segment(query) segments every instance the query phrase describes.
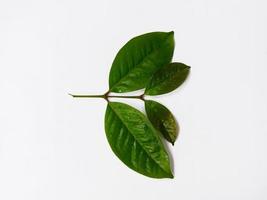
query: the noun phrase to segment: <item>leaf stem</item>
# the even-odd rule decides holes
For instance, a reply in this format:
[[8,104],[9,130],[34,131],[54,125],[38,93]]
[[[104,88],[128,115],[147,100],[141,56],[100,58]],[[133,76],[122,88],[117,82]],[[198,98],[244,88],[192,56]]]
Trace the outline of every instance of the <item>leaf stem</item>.
[[75,98],[104,98],[104,95],[78,95],[68,94]]
[[109,98],[122,98],[135,99],[139,99],[144,101],[145,100],[144,98],[144,94],[137,96],[123,96],[113,95],[109,95],[109,92],[104,93],[106,94],[100,95],[80,95],[68,94],[71,96],[75,98],[102,98],[108,101]]

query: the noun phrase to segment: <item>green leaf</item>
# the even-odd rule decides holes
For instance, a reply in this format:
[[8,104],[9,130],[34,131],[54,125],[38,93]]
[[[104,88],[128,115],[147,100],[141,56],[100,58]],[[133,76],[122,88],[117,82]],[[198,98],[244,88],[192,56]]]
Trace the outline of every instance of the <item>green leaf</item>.
[[145,94],[150,95],[159,95],[171,92],[172,91],[179,87],[186,79],[189,73],[190,69],[190,67],[182,63],[171,63],[167,65],[166,65],[158,70],[153,76],[146,87]]
[[113,151],[121,161],[127,165],[130,168],[146,176],[156,178],[173,178],[172,171],[171,173],[169,158],[167,153],[158,135],[157,131],[143,113],[132,107],[128,105],[123,103],[113,102],[109,102],[107,108],[105,118],[105,129],[107,138],[110,145]]
[[109,78],[109,91],[114,92],[120,93],[129,92],[144,88],[149,80],[156,70],[165,65],[170,63],[173,55],[174,47],[174,32],[153,32],[149,33],[135,37],[125,44],[120,50],[116,56],[114,60],[110,71]]
[[174,145],[174,143],[177,137],[178,133],[178,129],[175,118],[174,117],[172,114],[166,107],[159,103],[151,100],[146,100],[145,103],[145,108],[147,115],[149,119],[156,129],[160,131],[165,139]]

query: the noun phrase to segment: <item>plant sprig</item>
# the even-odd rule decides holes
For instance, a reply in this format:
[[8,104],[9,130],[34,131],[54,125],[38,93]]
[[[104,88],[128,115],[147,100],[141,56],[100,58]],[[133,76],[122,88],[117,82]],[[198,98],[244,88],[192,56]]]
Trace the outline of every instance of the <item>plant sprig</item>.
[[[119,159],[130,168],[143,175],[154,178],[174,178],[171,168],[169,156],[161,140],[160,134],[169,142],[174,145],[178,135],[178,127],[175,118],[169,109],[163,105],[155,101],[145,99],[145,96],[150,96],[166,94],[178,88],[186,79],[190,71],[190,67],[182,63],[175,62],[171,63],[174,50],[174,32],[152,32],[135,37],[126,43],[120,50],[113,61],[109,76],[109,91],[101,95],[79,95],[69,94],[75,98],[102,98],[108,102],[105,117],[105,130],[108,141],[112,150]],[[119,98],[138,99],[143,101],[144,103],[147,116],[138,110],[124,103],[114,102],[110,102],[108,98]],[[138,90],[145,88],[143,94],[136,96],[130,96],[110,95],[110,93],[124,93]]]

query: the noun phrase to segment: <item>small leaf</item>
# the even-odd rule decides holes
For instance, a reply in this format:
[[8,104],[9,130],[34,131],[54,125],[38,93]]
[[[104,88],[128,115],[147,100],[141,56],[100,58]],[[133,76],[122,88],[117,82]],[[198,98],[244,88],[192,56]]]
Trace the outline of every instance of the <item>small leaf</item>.
[[132,107],[128,105],[123,103],[113,102],[109,102],[107,108],[105,118],[105,129],[107,138],[110,145],[113,151],[121,161],[127,165],[130,168],[146,176],[156,178],[173,178],[172,171],[171,173],[169,158],[167,153],[158,135],[157,131],[143,113]]
[[178,128],[174,117],[172,114],[166,107],[159,103],[151,100],[146,100],[145,103],[145,108],[147,115],[149,119],[156,129],[160,131],[166,140],[173,144],[174,146],[174,143],[177,137],[178,133]]
[[173,55],[174,47],[174,32],[152,32],[146,34],[135,37],[125,44],[120,50],[116,56],[114,60],[110,71],[109,78],[109,91],[114,92],[120,93],[129,92],[144,88],[149,80],[156,70],[165,65],[170,63]]
[[182,63],[171,63],[167,65],[166,65],[155,72],[151,79],[146,87],[145,94],[153,96],[154,95],[159,95],[171,92],[172,91],[179,87],[186,79],[189,73],[190,69],[190,67]]

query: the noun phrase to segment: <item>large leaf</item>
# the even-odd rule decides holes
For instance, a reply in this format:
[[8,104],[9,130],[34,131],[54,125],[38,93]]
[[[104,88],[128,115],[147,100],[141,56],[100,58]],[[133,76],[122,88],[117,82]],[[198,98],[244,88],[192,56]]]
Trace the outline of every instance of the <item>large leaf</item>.
[[190,69],[190,67],[182,63],[171,63],[167,65],[166,65],[158,70],[153,76],[146,87],[145,94],[150,95],[157,95],[164,94],[170,92],[174,90],[182,84],[186,79],[189,73]]
[[145,108],[147,115],[149,119],[156,129],[160,131],[166,140],[173,144],[174,146],[174,143],[177,137],[178,133],[178,129],[175,118],[174,117],[172,114],[166,107],[159,103],[151,100],[146,100],[145,103]]
[[116,56],[111,68],[109,76],[109,91],[114,92],[120,93],[133,91],[144,88],[151,77],[156,70],[161,67],[171,62],[172,57],[174,49],[174,32],[153,32],[149,33],[135,37],[125,44],[120,50]]
[[173,176],[170,167],[169,158],[167,153],[158,135],[157,131],[145,116],[145,115],[136,109],[128,105],[123,103],[113,102],[109,102],[107,108],[105,118],[105,129],[108,141],[113,151],[122,162],[132,169],[144,175],[155,178],[173,178]]

